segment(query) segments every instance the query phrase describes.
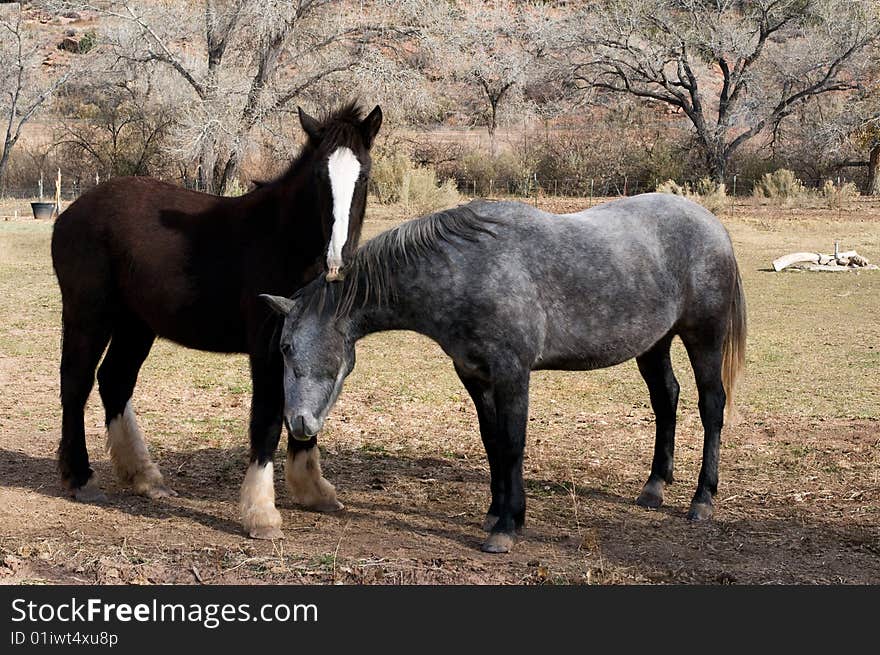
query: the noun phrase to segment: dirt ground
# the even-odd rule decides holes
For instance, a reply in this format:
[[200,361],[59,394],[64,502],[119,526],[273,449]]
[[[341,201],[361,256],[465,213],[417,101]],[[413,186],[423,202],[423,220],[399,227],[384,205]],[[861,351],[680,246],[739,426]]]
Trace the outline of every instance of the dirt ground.
[[[87,406],[86,429],[92,461],[110,500],[103,506],[76,504],[62,495],[54,462],[60,427],[57,371],[60,335],[60,300],[48,257],[51,223],[25,219],[26,202],[0,202],[0,383],[0,583],[709,583],[879,583],[880,572],[880,273],[768,273],[771,259],[794,250],[829,250],[833,240],[880,261],[880,201],[858,200],[841,209],[762,206],[746,200],[721,213],[735,243],[749,302],[750,334],[747,375],[739,394],[739,419],[723,433],[720,488],[713,522],[693,525],[684,518],[697,478],[702,437],[691,374],[679,344],[673,354],[681,386],[675,482],[662,509],[647,511],[633,504],[650,468],[654,420],[634,362],[592,373],[542,372],[534,375],[525,472],[528,503],[526,530],[512,555],[482,554],[480,522],[488,504],[488,471],[472,406],[441,349],[423,337],[402,331],[373,335],[359,344],[358,363],[320,439],[324,468],[347,508],[330,516],[304,512],[291,504],[283,483],[283,447],[276,458],[276,483],[286,539],[272,543],[249,540],[240,532],[236,503],[247,460],[246,433],[250,385],[245,357],[199,353],[159,341],[142,371],[133,401],[155,459],[180,497],[155,502],[131,495],[114,481],[104,446],[103,412],[95,392]],[[406,217],[402,209],[370,209],[367,237]],[[588,201],[540,199],[540,206],[557,211],[581,209]]]

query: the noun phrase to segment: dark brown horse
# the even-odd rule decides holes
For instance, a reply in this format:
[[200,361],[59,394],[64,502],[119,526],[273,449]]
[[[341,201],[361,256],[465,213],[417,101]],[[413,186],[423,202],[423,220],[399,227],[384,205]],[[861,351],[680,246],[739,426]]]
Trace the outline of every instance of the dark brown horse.
[[[107,350],[97,374],[108,430],[108,447],[117,477],[139,494],[154,498],[174,495],[151,460],[130,403],[138,373],[157,335],[198,350],[249,354],[253,388],[250,423],[251,461],[240,492],[243,528],[254,538],[280,538],[281,517],[274,505],[272,458],[280,437],[283,405],[282,363],[278,348],[277,319],[257,296],[267,291],[286,297],[324,271],[333,280],[357,247],[365,209],[371,145],[383,118],[378,106],[365,119],[353,103],[318,121],[300,111],[300,122],[308,137],[301,153],[282,177],[238,198],[217,197],[180,188],[154,179],[133,177],[113,179],[80,197],[57,219],[52,240],[52,257],[63,300],[63,334],[61,368],[62,434],[59,450],[59,466],[64,487],[78,500],[99,500],[104,496],[94,481],[85,442],[83,410],[102,354]],[[310,509],[330,511],[340,508],[334,489],[321,475],[315,438],[301,440],[290,434],[286,475],[295,500]]]

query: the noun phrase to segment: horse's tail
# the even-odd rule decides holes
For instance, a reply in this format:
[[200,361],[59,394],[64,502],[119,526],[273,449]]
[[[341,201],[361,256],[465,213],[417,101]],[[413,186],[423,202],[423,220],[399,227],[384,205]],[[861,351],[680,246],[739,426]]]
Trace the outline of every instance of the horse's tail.
[[731,299],[727,333],[723,346],[722,373],[722,382],[726,397],[726,406],[728,417],[732,414],[734,406],[734,398],[736,383],[745,366],[745,355],[747,331],[746,302],[739,270],[734,260],[735,274],[735,280]]

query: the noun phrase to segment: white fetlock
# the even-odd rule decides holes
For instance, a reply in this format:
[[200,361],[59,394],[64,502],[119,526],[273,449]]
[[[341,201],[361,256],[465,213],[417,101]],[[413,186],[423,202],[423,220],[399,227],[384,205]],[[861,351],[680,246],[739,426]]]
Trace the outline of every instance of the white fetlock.
[[323,477],[320,464],[320,456],[317,446],[296,453],[288,449],[285,476],[288,487],[294,502],[309,510],[323,512],[334,512],[344,508],[343,504],[338,501],[334,486]]
[[164,480],[158,468],[152,460],[147,449],[143,434],[139,428],[134,412],[129,401],[121,415],[114,418],[108,425],[106,448],[109,452],[115,473],[120,483],[131,486],[136,493],[154,499],[177,495],[165,485]]
[[250,537],[260,539],[277,539],[284,538],[280,528],[282,521],[280,514],[275,506],[274,483],[274,469],[271,461],[262,466],[256,462],[252,462],[247,471],[241,489],[240,513],[243,528]]

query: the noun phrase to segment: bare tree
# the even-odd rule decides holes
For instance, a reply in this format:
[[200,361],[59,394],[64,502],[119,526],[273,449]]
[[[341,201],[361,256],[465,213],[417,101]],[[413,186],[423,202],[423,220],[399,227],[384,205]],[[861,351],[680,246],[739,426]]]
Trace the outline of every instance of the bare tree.
[[669,106],[685,114],[692,123],[709,172],[715,179],[722,180],[731,157],[744,143],[783,121],[799,104],[823,94],[850,90],[859,86],[864,50],[880,36],[880,13],[874,0],[593,0],[560,30],[559,49],[570,68],[574,84],[615,94],[627,94]]
[[[171,73],[168,86],[169,101],[179,110],[178,141],[180,154],[194,156],[200,172],[200,186],[208,191],[222,192],[234,177],[256,129],[297,102],[312,101],[320,88],[356,66],[363,47],[378,30],[356,5],[336,0],[203,0],[199,3],[176,0],[160,3],[137,0],[120,0],[95,4],[69,3],[101,14],[115,26],[107,36],[120,59],[141,64],[159,63]],[[193,25],[201,28],[194,34]]]
[[59,126],[56,130],[55,147],[59,147],[65,158],[80,161],[80,167],[104,178],[127,175],[155,175],[168,167],[163,164],[161,154],[168,134],[174,123],[174,114],[159,98],[161,91],[156,86],[153,76],[146,71],[121,70],[105,71],[103,75],[68,85],[55,101],[54,109],[59,115]]
[[865,140],[867,143],[868,157],[868,175],[867,192],[871,195],[880,196],[880,115],[878,115],[868,124],[866,124],[865,135]]
[[848,115],[855,118],[844,122],[844,126],[853,125],[848,135],[849,139],[858,151],[868,154],[866,159],[848,163],[852,165],[867,167],[867,178],[866,191],[868,195],[880,196],[880,48],[874,54],[875,58],[874,82],[852,107]]
[[860,80],[859,88],[850,93],[829,95],[816,97],[799,110],[787,124],[782,134],[774,134],[774,143],[783,154],[783,159],[788,159],[792,155],[819,170],[839,172],[843,169],[862,168],[867,170],[865,192],[871,195],[880,195],[880,46],[869,51],[869,67]]
[[474,108],[476,122],[487,129],[494,153],[496,133],[502,118],[518,118],[523,114],[527,100],[523,93],[525,86],[534,80],[539,69],[536,62],[541,52],[533,28],[537,21],[534,15],[544,12],[543,5],[505,0],[485,3],[460,2],[440,3],[447,11],[432,16],[433,24],[424,25],[423,44],[429,51],[434,62],[433,73],[438,79],[460,85],[460,96]]
[[40,76],[39,53],[28,31],[20,2],[0,8],[0,94],[0,118],[3,128],[3,145],[0,154],[0,193],[5,189],[5,175],[11,152],[21,137],[24,126],[52,96],[60,88],[74,75],[74,67],[68,67],[47,81]]

